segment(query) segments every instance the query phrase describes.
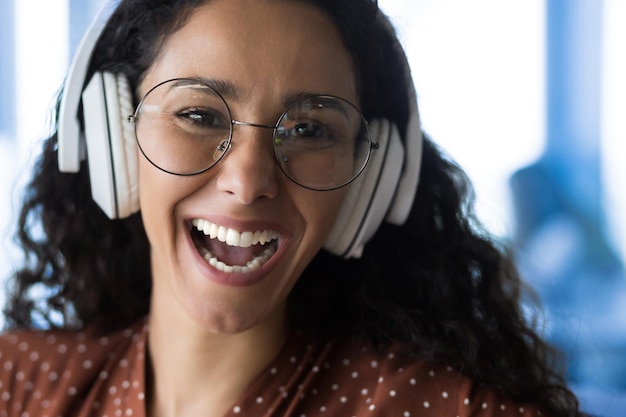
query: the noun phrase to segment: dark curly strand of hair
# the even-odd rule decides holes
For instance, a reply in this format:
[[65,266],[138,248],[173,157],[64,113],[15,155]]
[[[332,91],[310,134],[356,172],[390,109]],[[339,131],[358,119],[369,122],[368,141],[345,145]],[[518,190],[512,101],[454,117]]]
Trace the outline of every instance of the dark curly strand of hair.
[[[519,304],[525,292],[511,258],[481,229],[472,212],[473,194],[466,175],[426,138],[424,146],[420,183],[408,222],[400,227],[384,224],[368,245],[361,260],[345,260],[321,251],[303,275],[290,296],[290,308],[295,324],[325,334],[355,334],[383,343],[393,340],[407,342],[417,356],[453,365],[478,382],[483,382],[516,400],[537,404],[550,417],[578,416],[577,401],[555,369],[555,355],[525,321]],[[98,320],[114,327],[125,326],[148,313],[150,289],[149,246],[139,213],[123,220],[109,221],[90,197],[87,164],[76,175],[57,172],[56,135],[47,140],[27,191],[19,220],[18,240],[26,256],[26,265],[14,274],[5,313],[8,327],[79,327]],[[397,39],[371,0],[304,0],[324,10],[336,24],[355,63],[363,113],[369,118],[385,117],[394,121],[404,132],[408,117],[407,75],[403,55],[396,49]],[[92,59],[90,74],[99,69],[125,73],[136,88],[166,39],[202,1],[124,0],[111,18]]]
[[430,141],[425,141],[424,162],[417,199],[428,204],[417,203],[406,225],[400,227],[384,224],[367,246],[363,257],[358,260],[345,261],[321,252],[295,286],[291,299],[295,319],[325,334],[358,334],[383,343],[391,340],[408,342],[422,358],[453,365],[474,379],[490,385],[515,399],[540,405],[547,414],[553,416],[577,416],[577,400],[568,389],[561,375],[554,370],[556,355],[526,323],[519,305],[523,292],[522,283],[512,262],[472,220],[470,185],[464,174],[455,164],[445,159]]
[[[95,320],[106,322],[109,326],[122,327],[148,312],[151,285],[148,243],[139,213],[123,220],[110,221],[91,198],[88,165],[83,163],[78,174],[62,174],[57,167],[57,136],[53,136],[44,142],[43,152],[36,164],[32,179],[27,189],[19,218],[17,240],[25,253],[26,266],[15,273],[9,284],[10,295],[5,311],[7,327],[79,327]],[[205,2],[201,0],[176,1],[148,0],[123,1],[108,22],[95,50],[86,80],[96,71],[122,72],[127,75],[132,86],[137,86],[145,72],[154,60],[167,36],[183,24],[191,10]]]

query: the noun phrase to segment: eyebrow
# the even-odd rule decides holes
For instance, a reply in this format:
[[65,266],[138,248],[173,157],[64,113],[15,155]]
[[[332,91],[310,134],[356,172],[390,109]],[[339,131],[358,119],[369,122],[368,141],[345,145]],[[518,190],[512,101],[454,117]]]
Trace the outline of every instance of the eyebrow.
[[[198,77],[193,79],[200,81],[210,86],[226,99],[241,100],[245,95],[240,87],[229,81],[209,78]],[[288,94],[283,101],[283,104],[287,107],[291,106],[301,99],[313,96],[319,96],[328,95],[328,94],[306,90],[298,90],[298,91]]]
[[[229,100],[240,101],[245,95],[240,88],[230,81],[209,78],[199,77],[181,79],[173,86],[193,86],[194,82],[199,82],[209,86],[216,91],[225,99]],[[284,108],[289,108],[302,99],[315,96],[331,96],[328,94],[318,93],[307,90],[298,90],[298,91],[288,94],[283,101]],[[315,103],[337,109],[345,112],[344,108],[333,100],[328,100],[322,97],[317,97]]]
[[242,96],[240,89],[237,86],[230,82],[222,80],[195,77],[191,78],[180,79],[175,82],[173,86],[175,87],[184,86],[192,86],[197,83],[201,83],[210,87],[219,93],[222,97],[237,100]]
[[285,99],[283,103],[286,109],[292,106],[297,102],[303,99],[308,97],[320,95],[319,93],[315,93],[310,91],[302,90],[301,90],[294,93],[288,95]]
[[329,109],[332,109],[340,111],[345,114],[346,113],[346,109],[341,101],[337,100],[336,96],[322,95],[318,95],[313,97],[312,103],[317,106]]

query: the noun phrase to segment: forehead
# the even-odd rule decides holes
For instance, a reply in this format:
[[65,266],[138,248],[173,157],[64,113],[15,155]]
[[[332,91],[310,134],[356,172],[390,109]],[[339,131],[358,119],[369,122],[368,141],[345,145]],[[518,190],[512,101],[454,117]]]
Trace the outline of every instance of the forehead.
[[309,2],[266,0],[213,0],[193,10],[185,24],[167,38],[155,62],[150,68],[141,87],[144,93],[153,85],[166,79],[182,77],[197,77],[227,81],[236,87],[241,99],[250,98],[245,96],[263,96],[287,94],[302,91],[337,95],[352,101],[357,101],[356,84],[352,60],[342,41],[339,31],[323,12]]

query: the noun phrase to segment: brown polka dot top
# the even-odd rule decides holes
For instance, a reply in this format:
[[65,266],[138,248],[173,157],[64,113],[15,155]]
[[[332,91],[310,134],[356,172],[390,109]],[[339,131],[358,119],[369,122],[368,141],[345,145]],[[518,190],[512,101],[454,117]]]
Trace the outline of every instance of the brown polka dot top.
[[[307,417],[343,416],[348,417],[461,417],[478,416],[521,417],[542,416],[533,406],[513,403],[484,387],[477,387],[451,368],[437,367],[424,361],[402,361],[397,347],[392,346],[382,352],[369,345],[352,341],[319,341],[299,332],[292,332],[280,354],[249,386],[225,417],[253,416],[276,417],[280,416]],[[91,327],[82,332],[52,331],[47,332],[15,331],[0,335],[0,417],[32,417],[89,416],[110,417],[145,416],[145,367],[147,326],[144,320],[131,328],[110,334],[102,334]]]

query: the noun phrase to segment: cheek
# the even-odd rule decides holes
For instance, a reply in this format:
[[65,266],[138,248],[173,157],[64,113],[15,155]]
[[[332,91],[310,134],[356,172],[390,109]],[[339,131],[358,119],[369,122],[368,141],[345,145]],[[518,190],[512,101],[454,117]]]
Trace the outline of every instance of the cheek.
[[347,187],[333,191],[315,192],[307,191],[313,193],[312,197],[300,202],[301,212],[306,221],[310,235],[316,241],[319,246],[322,246],[328,237],[335,223],[337,216],[345,198]]
[[149,239],[152,245],[156,242],[157,237],[163,237],[163,235],[173,231],[175,220],[174,214],[176,204],[183,199],[187,190],[184,184],[181,184],[180,178],[171,175],[154,168],[148,161],[142,160],[139,165],[139,195],[143,221]]

